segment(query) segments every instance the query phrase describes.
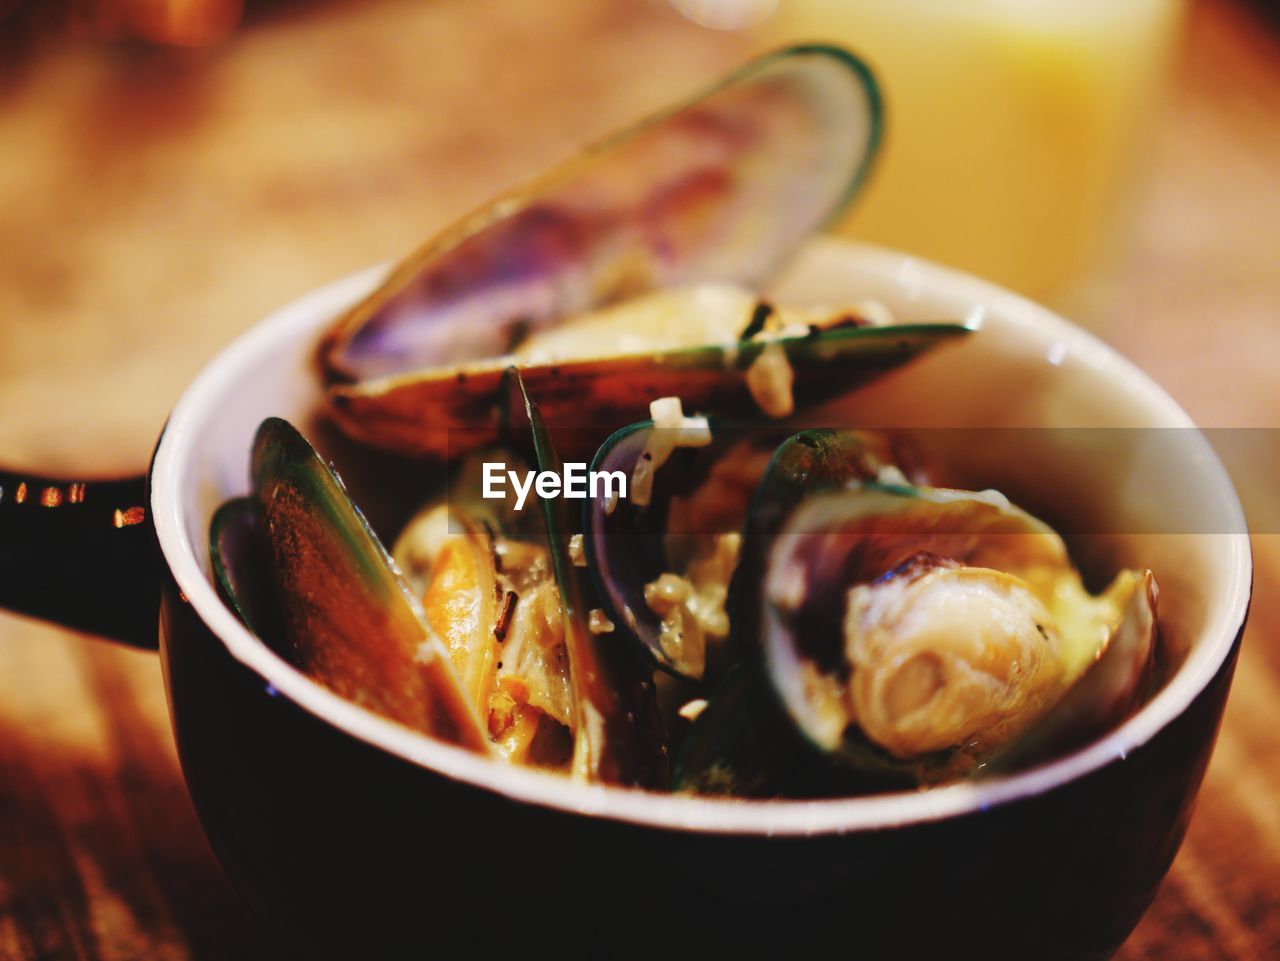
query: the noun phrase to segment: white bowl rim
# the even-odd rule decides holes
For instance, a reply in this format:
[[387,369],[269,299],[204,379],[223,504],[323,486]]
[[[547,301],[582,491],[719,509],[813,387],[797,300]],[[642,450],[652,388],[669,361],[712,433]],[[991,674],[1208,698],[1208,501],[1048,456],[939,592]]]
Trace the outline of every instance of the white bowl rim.
[[[957,783],[928,790],[822,800],[723,800],[577,783],[559,774],[506,766],[418,733],[345,700],[290,665],[249,632],[219,598],[205,575],[184,523],[180,485],[186,464],[200,443],[196,426],[244,364],[311,326],[318,311],[330,311],[367,291],[386,270],[381,265],[323,286],[267,316],[216,356],[189,386],[175,405],[152,462],[151,511],[160,545],[176,584],[201,620],[225,646],[230,655],[303,710],[376,748],[442,775],[526,803],[666,830],[782,836],[796,836],[876,830],[967,815],[1046,792],[1127,757],[1183,713],[1218,673],[1243,628],[1251,591],[1251,553],[1242,510],[1227,474],[1212,453],[1208,454],[1238,533],[1229,534],[1233,568],[1225,579],[1231,601],[1172,679],[1140,711],[1102,739],[1052,762],[1006,777]],[[816,243],[851,247],[863,267],[889,276],[907,264],[924,287],[937,288],[998,310],[1020,323],[1047,329],[1087,362],[1123,377],[1129,387],[1165,409],[1172,422],[1192,427],[1192,420],[1154,381],[1104,343],[1041,306],[983,280],[891,250],[825,238]]]

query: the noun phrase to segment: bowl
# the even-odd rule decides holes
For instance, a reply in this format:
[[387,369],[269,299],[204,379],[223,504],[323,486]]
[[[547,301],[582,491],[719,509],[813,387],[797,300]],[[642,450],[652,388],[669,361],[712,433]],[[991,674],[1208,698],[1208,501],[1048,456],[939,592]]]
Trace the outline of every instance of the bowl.
[[323,400],[312,353],[326,323],[376,285],[381,268],[324,287],[267,318],[218,356],[183,393],[157,449],[151,474],[150,510],[167,571],[161,602],[161,654],[181,765],[203,826],[234,885],[283,937],[315,955],[402,956],[468,940],[477,947],[536,944],[561,956],[663,952],[823,950],[850,957],[1106,958],[1116,950],[1146,909],[1182,840],[1221,716],[1250,599],[1251,559],[1241,508],[1224,470],[1185,413],[1155,383],[1099,341],[1035,304],[974,278],[889,251],[825,238],[806,247],[777,284],[781,300],[841,303],[875,297],[905,320],[969,319],[979,330],[822,412],[819,421],[909,430],[962,476],[999,485],[1012,498],[1062,524],[1086,565],[1151,566],[1162,586],[1160,623],[1169,679],[1141,711],[1097,742],[1019,774],[906,793],[810,801],[713,800],[577,784],[553,774],[501,766],[408,730],[338,697],[268,650],[222,603],[212,585],[206,535],[216,505],[247,490],[250,441],[259,422],[269,414],[308,424]]

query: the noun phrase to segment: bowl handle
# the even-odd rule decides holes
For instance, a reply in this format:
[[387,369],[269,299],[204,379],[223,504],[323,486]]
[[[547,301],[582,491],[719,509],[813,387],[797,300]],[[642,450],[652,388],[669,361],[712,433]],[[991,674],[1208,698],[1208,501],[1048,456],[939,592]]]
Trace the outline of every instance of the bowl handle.
[[145,648],[156,648],[161,557],[149,515],[145,475],[114,480],[80,482],[0,470],[0,607]]

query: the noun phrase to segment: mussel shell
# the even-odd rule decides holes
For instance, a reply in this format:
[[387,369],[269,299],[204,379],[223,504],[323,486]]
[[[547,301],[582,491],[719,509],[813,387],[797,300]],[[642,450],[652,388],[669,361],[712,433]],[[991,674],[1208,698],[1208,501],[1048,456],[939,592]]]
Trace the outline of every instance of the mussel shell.
[[[656,666],[673,675],[693,677],[671,660],[660,641],[662,621],[645,600],[644,587],[667,571],[682,574],[668,555],[669,516],[673,497],[692,494],[698,486],[707,483],[714,468],[735,457],[750,476],[754,459],[760,461],[762,474],[770,452],[789,429],[776,427],[737,427],[715,424],[710,446],[676,449],[653,475],[651,496],[643,506],[631,497],[607,501],[603,496],[587,500],[584,509],[584,545],[591,575],[617,632],[638,642],[640,649]],[[655,430],[654,421],[643,421],[615,431],[598,450],[589,470],[620,472],[631,481]],[[697,536],[739,533],[746,520],[755,484],[753,479],[746,487],[720,487],[713,515],[699,516],[696,530],[683,532]]]
[[[972,328],[956,322],[835,329],[770,341],[754,340],[519,366],[525,383],[551,425],[598,439],[614,428],[642,416],[654,399],[678,395],[689,410],[732,415],[758,413],[758,407],[747,377],[751,363],[773,343],[783,352],[795,376],[791,392],[796,410],[806,409],[845,394],[939,346],[970,333]],[[417,456],[454,457],[498,440],[502,423],[501,386],[508,360],[497,356],[481,364],[460,368],[441,368],[380,383],[334,387],[330,394],[330,415],[346,432],[374,446]]]
[[757,652],[736,664],[711,694],[706,707],[682,740],[673,765],[672,790],[705,795],[762,798],[808,798],[852,796],[913,788],[917,783],[915,773],[871,745],[850,740],[845,752],[838,756],[820,750],[796,729],[767,676]]
[[[984,770],[1009,771],[1074,746],[1120,722],[1147,694],[1157,639],[1154,578],[1147,572],[1122,572],[1106,596],[1125,598],[1107,636],[1091,641],[1088,634],[1061,638],[1065,688],[1047,712],[1028,718],[1026,727],[1012,742],[975,753],[968,746],[911,759],[896,759],[867,740],[855,726],[835,731],[831,717],[816,707],[808,689],[815,671],[846,684],[849,667],[844,659],[842,627],[846,594],[851,586],[872,581],[923,554],[952,559],[970,567],[1011,572],[1054,571],[1076,578],[1063,542],[1047,525],[1012,505],[1000,494],[865,484],[857,489],[811,498],[793,513],[769,553],[762,608],[761,637],[766,673],[793,723],[814,745],[857,767],[913,770],[922,781],[943,780]],[[1073,666],[1083,654],[1093,661],[1080,675]],[[1077,650],[1082,639],[1090,646]]]
[[[669,780],[669,750],[658,707],[651,673],[629,645],[620,644],[613,637],[593,635],[587,628],[587,593],[590,589],[583,572],[573,566],[568,544],[573,527],[563,498],[539,498],[552,565],[564,615],[566,649],[568,654],[575,705],[573,776],[582,780],[658,789],[665,788]],[[536,468],[558,474],[563,467],[550,431],[514,369],[507,376],[522,398],[532,436]]]
[[1154,678],[1159,634],[1157,616],[1158,588],[1150,570],[1135,576],[1118,624],[1095,660],[1057,703],[1024,734],[996,757],[984,770],[985,774],[1000,774],[1023,768],[1049,757],[1070,751],[1118,725],[1146,700]]
[[756,659],[738,662],[709,696],[707,704],[681,743],[673,765],[672,790],[715,796],[761,797],[778,796],[797,790],[795,785],[813,780],[807,776],[810,770],[824,771],[827,766],[794,731]]
[[215,513],[210,526],[210,556],[216,585],[222,599],[256,635],[274,648],[280,647],[282,634],[279,611],[275,599],[266,546],[263,541],[256,503],[252,498],[242,497],[225,502]]
[[885,435],[849,428],[810,428],[791,434],[776,450],[754,498],[748,532],[754,536],[766,536],[777,532],[785,518],[806,498],[821,492],[877,480],[885,469],[896,465],[891,440]]
[[806,497],[867,482],[884,476],[896,461],[891,440],[884,434],[842,428],[812,428],[790,435],[774,452],[756,490],[744,525],[742,550],[729,592],[732,651],[738,662],[710,696],[708,704],[682,742],[674,766],[674,788],[699,793],[757,796],[817,796],[836,793],[864,793],[909,785],[911,781],[900,768],[881,763],[876,751],[868,749],[855,764],[836,765],[798,732],[765,669],[760,639],[760,590],[769,546],[788,516]]
[[896,467],[892,441],[886,435],[846,428],[811,428],[793,434],[777,448],[754,496],[745,528],[741,558],[730,589],[730,607],[738,637],[751,637],[750,646],[758,647],[759,590],[764,578],[766,557],[770,545],[796,507],[806,499],[822,492],[852,487],[877,480],[887,469]]
[[803,241],[843,209],[867,170],[879,141],[881,108],[877,87],[868,69],[844,49],[815,45],[786,48],[753,61],[710,89],[603,140],[535,180],[503,194],[433,238],[398,267],[378,290],[340,319],[322,345],[321,361],[333,382],[363,382],[507,353],[515,338],[562,318],[660,287],[717,280],[757,286]]
[[311,676],[346,698],[407,726],[481,753],[488,753],[488,741],[449,664],[447,652],[423,621],[420,606],[358,508],[352,503],[338,477],[295,428],[281,419],[264,420],[255,437],[251,459],[253,495],[281,624],[281,644],[285,656]]
[[[846,596],[850,586],[875,580],[922,551],[977,567],[1012,570],[1035,566],[1066,569],[1070,564],[1062,541],[1047,525],[1013,506],[1000,494],[865,483],[856,489],[819,495],[805,501],[788,519],[770,549],[765,574],[760,633],[767,673],[797,728],[824,751],[845,752],[844,732],[831,729],[831,718],[813,705],[807,679],[812,672],[846,681],[843,628]],[[859,755],[865,745],[854,742],[849,753]]]
[[[874,477],[887,462],[888,443],[863,432],[813,428],[788,436],[790,428],[775,426],[744,427],[715,423],[710,446],[677,449],[653,477],[653,495],[643,507],[630,498],[608,503],[602,498],[588,500],[584,509],[584,535],[589,568],[612,621],[637,641],[658,667],[680,677],[682,669],[671,661],[660,641],[661,619],[646,603],[643,587],[674,567],[666,551],[668,511],[673,496],[689,494],[730,458],[738,458],[746,472],[751,472],[750,458],[762,458],[760,473],[745,490],[720,487],[713,515],[702,518],[699,534],[743,533],[743,548],[731,592],[758,596],[758,577],[743,573],[744,569],[759,575],[758,544],[765,531],[772,531],[807,492]],[[618,471],[631,478],[655,428],[650,420],[619,429],[600,447],[591,466],[591,471]],[[751,644],[746,642],[755,615],[730,599],[733,626],[720,663],[732,662]]]

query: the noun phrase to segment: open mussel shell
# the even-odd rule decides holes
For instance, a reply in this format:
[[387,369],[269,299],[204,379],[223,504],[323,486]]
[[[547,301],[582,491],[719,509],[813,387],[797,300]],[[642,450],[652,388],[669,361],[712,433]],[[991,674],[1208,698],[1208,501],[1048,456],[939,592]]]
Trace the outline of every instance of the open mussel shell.
[[[653,400],[678,395],[690,410],[736,414],[756,411],[759,405],[748,375],[753,363],[767,350],[780,352],[794,380],[789,388],[794,409],[802,410],[843,395],[912,360],[927,351],[972,331],[958,322],[871,327],[848,327],[765,340],[756,339],[519,365],[526,384],[553,426],[600,432],[641,416]],[[496,440],[500,433],[501,411],[496,401],[509,357],[498,357],[459,368],[446,367],[398,379],[393,385],[338,387],[330,391],[331,413],[346,431],[375,446],[412,455],[454,457]]]
[[1019,738],[992,760],[982,773],[992,775],[1017,770],[1079,746],[1121,723],[1145,701],[1154,678],[1158,640],[1157,607],[1158,589],[1151,571],[1125,572],[1123,582],[1112,586],[1122,612],[1105,645],[1060,701]]
[[[488,741],[449,664],[446,650],[424,623],[420,606],[358,508],[352,503],[338,477],[301,435],[288,422],[271,417],[260,426],[252,447],[251,476],[257,529],[268,560],[252,576],[268,571],[279,621],[278,647],[295,665],[337,693],[373,711],[415,729],[472,750],[488,754]],[[245,598],[244,579],[238,571],[225,577],[237,597]],[[215,528],[214,541],[227,546],[231,527]],[[238,564],[235,552],[220,550],[224,564]],[[244,507],[231,508],[225,518],[243,517]]]
[[[573,527],[563,498],[539,498],[550,556],[563,614],[574,701],[574,749],[571,772],[577,779],[656,789],[666,788],[669,780],[669,752],[650,671],[631,647],[607,635],[596,636],[587,629],[589,586],[584,572],[574,566],[570,554],[569,541]],[[519,393],[532,435],[537,470],[561,474],[563,467],[550,431],[516,371],[509,372],[507,384]]]
[[788,514],[806,498],[818,493],[881,479],[900,479],[891,442],[887,435],[847,428],[810,428],[792,434],[776,448],[753,499],[749,532],[756,535],[768,535],[777,531]]
[[[644,652],[664,671],[695,680],[704,677],[702,657],[691,663],[674,655],[671,642],[664,638],[662,619],[646,601],[645,588],[667,572],[683,574],[690,550],[722,535],[739,535],[744,539],[734,583],[740,582],[743,561],[754,555],[753,543],[764,530],[774,529],[807,492],[874,477],[887,464],[888,446],[881,438],[851,430],[811,429],[788,436],[788,427],[711,425],[711,441],[707,446],[677,448],[652,476],[650,493],[644,498],[635,497],[638,468],[655,446],[655,432],[678,432],[679,428],[657,428],[650,420],[615,431],[598,451],[590,470],[621,473],[633,483],[630,498],[589,498],[584,511],[584,541],[590,570],[612,621],[638,641]],[[709,655],[722,665],[737,659],[750,628],[733,622],[727,641]],[[710,677],[720,673],[712,663]]]
[[[497,425],[493,402],[513,347],[565,319],[655,290],[693,284],[726,283],[757,289],[799,245],[845,206],[870,165],[880,135],[880,101],[873,79],[861,63],[839,48],[802,45],[755,60],[710,90],[591,147],[532,183],[512,190],[441,233],[397,268],[380,288],[338,320],[320,348],[334,418],[347,432],[371,444],[408,453],[439,455],[490,442]],[[650,400],[677,392],[693,410],[726,410],[750,401],[743,374],[760,342],[721,337],[711,346],[613,356],[611,350],[521,365],[548,423],[559,427],[592,412],[611,427],[641,418]],[[784,346],[793,366],[843,366],[824,392],[816,375],[796,379],[819,400],[858,369],[886,370],[956,332],[957,325],[925,325],[911,328],[823,333],[822,343]]]
[[[764,579],[760,634],[766,673],[794,725],[816,747],[858,767],[911,770],[923,783],[971,774],[1022,738],[1027,745],[1060,743],[1068,731],[1099,730],[1131,709],[1147,676],[1154,639],[1154,589],[1149,573],[1125,572],[1098,598],[1087,594],[1059,536],[996,493],[868,484],[806,500],[788,519],[769,552]],[[858,623],[862,655],[880,659],[855,667],[847,635],[856,612],[888,620]],[[855,607],[853,588],[864,593]],[[920,613],[927,597],[931,614]]]
[[855,57],[833,46],[792,47],[760,58],[687,101],[597,143],[542,176],[501,195],[430,240],[393,272],[384,285],[340,320],[324,344],[321,356],[331,377],[341,382],[365,382],[427,368],[504,355],[515,338],[569,315],[660,287],[714,280],[753,285],[765,279],[798,244],[844,208],[873,157],[880,130],[880,98],[870,73]]
[[274,647],[279,644],[281,632],[268,560],[260,529],[256,504],[252,498],[242,497],[227,501],[216,511],[210,525],[210,553],[215,582],[220,596],[256,635]]
[[883,434],[843,428],[812,428],[792,434],[776,447],[755,490],[743,528],[742,550],[730,587],[729,606],[734,667],[709,696],[708,704],[682,742],[673,769],[673,787],[697,793],[753,796],[857,793],[901,783],[901,771],[872,771],[872,764],[834,769],[797,731],[765,671],[759,637],[760,589],[768,547],[788,516],[807,497],[876,480],[900,478],[890,438]]
[[846,598],[850,588],[890,573],[916,554],[926,553],[976,566],[1004,569],[1023,565],[1066,566],[1067,558],[1060,540],[1047,526],[1013,507],[998,494],[872,484],[810,498],[793,512],[771,546],[764,572],[761,637],[767,672],[795,724],[815,744],[827,751],[841,750],[849,720],[825,698],[814,696],[828,682],[836,688],[847,681],[844,631]]
[[887,435],[847,428],[810,428],[791,435],[776,450],[756,491],[748,514],[741,558],[731,586],[730,606],[739,633],[756,637],[759,608],[759,585],[763,582],[766,551],[787,518],[802,501],[821,492],[852,487],[868,482],[905,480],[896,464],[895,452]]
[[715,425],[706,446],[676,447],[663,464],[641,481],[657,449],[665,449],[664,439],[673,444],[680,428],[655,427],[652,420],[628,426],[612,434],[600,448],[590,468],[591,472],[619,474],[627,480],[630,497],[610,497],[603,491],[587,500],[584,510],[584,546],[590,571],[607,613],[619,634],[630,636],[657,666],[672,674],[696,680],[705,676],[707,658],[718,661],[712,640],[674,638],[646,599],[646,587],[668,572],[683,577],[694,554],[712,547],[718,537],[740,535],[756,485],[778,441],[786,434],[777,428]]

